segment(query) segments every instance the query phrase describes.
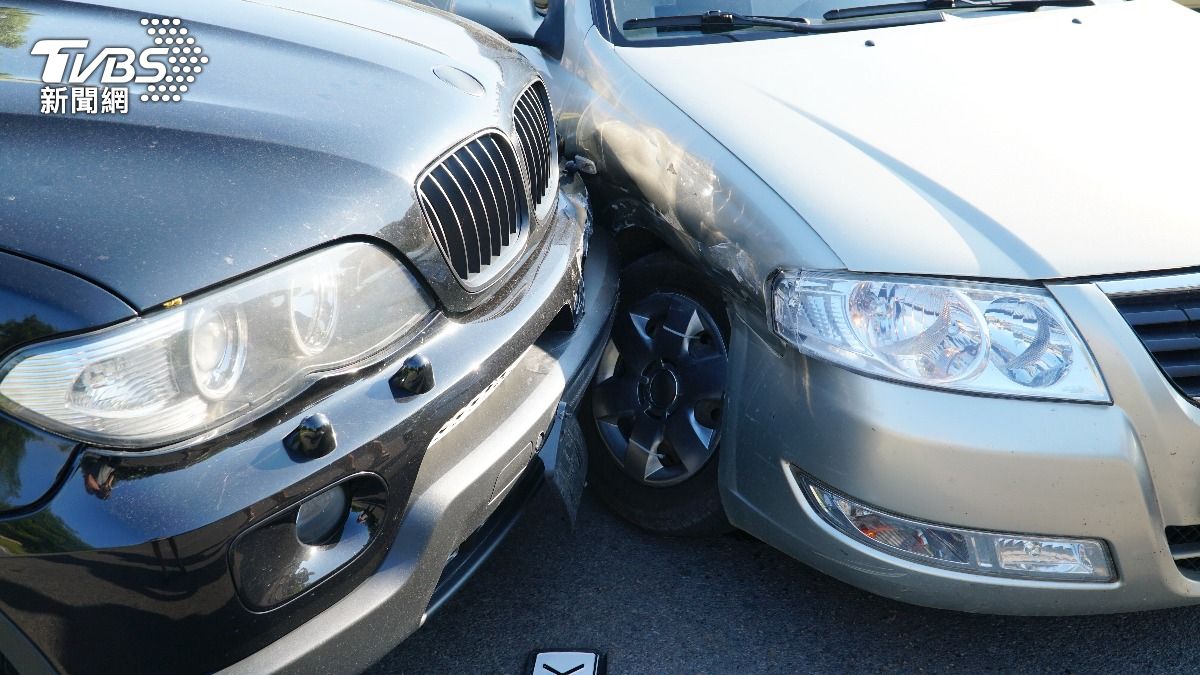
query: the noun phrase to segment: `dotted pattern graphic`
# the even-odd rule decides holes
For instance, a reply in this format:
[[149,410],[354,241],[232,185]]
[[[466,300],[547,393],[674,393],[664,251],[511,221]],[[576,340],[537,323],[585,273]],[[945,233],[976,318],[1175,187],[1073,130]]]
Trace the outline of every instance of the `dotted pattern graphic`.
[[141,24],[152,38],[155,45],[169,47],[168,64],[168,75],[159,83],[147,85],[146,92],[139,97],[142,102],[155,103],[181,102],[183,96],[209,62],[209,57],[179,18],[145,17],[140,19]]

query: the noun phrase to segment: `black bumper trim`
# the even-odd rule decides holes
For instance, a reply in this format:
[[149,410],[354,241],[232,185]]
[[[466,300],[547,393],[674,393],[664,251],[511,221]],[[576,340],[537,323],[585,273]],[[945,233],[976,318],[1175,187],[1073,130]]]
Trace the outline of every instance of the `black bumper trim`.
[[456,556],[448,562],[438,582],[425,613],[425,620],[429,619],[453,597],[494,552],[520,518],[525,507],[542,486],[544,466],[541,460],[535,457],[511,491],[498,508],[479,529],[460,545]]

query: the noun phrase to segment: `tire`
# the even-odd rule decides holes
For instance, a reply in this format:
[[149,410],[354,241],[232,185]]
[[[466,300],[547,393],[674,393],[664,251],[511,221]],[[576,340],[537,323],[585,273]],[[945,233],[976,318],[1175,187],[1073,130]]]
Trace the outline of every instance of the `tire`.
[[608,507],[633,524],[656,533],[687,536],[722,534],[732,529],[725,516],[718,489],[719,437],[728,359],[729,321],[720,295],[700,273],[664,251],[637,260],[621,272],[621,293],[612,333],[594,382],[581,406],[582,424],[589,443],[589,482]]

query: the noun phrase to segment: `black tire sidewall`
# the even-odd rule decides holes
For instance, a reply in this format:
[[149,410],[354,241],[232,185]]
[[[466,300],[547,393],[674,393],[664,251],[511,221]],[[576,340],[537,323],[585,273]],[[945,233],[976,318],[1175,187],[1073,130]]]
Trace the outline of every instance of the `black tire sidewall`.
[[[730,530],[720,499],[718,476],[720,447],[698,472],[680,483],[663,487],[646,485],[627,475],[602,440],[591,412],[590,390],[580,406],[581,425],[589,445],[589,480],[602,501],[611,509],[638,526],[659,533],[681,535],[702,535],[723,533]],[[727,350],[730,332],[729,319],[720,295],[698,271],[665,252],[660,252],[635,261],[622,272],[620,297],[616,311],[621,315],[640,300],[656,292],[678,293],[694,299],[708,311],[720,328]]]

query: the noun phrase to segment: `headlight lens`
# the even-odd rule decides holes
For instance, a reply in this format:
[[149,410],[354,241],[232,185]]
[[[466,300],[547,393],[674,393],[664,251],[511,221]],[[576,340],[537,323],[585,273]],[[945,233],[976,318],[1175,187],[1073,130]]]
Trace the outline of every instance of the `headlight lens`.
[[1049,293],[1039,288],[904,278],[874,277],[840,273],[784,271],[776,275],[773,290],[773,317],[776,332],[803,352],[861,372],[920,385],[987,394],[1097,402],[1111,401],[1098,369],[1086,345]]
[[314,355],[323,351],[331,343],[337,323],[338,309],[338,280],[335,274],[323,273],[302,278],[294,279],[289,296],[291,324],[298,348],[305,354]]
[[190,346],[190,366],[198,393],[211,400],[218,400],[226,397],[235,387],[245,366],[246,348],[246,322],[240,307],[235,304],[211,309],[201,308],[193,313]]
[[236,418],[248,416],[293,397],[317,379],[377,355],[433,311],[434,305],[404,265],[377,247],[361,242],[325,248],[163,311],[90,334],[39,343],[12,354],[0,367],[0,409],[69,438],[110,447],[137,448],[160,446],[202,434]]

